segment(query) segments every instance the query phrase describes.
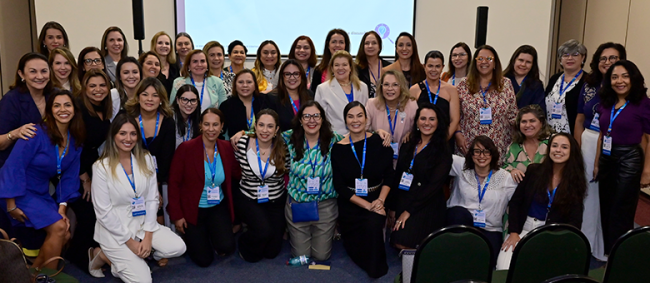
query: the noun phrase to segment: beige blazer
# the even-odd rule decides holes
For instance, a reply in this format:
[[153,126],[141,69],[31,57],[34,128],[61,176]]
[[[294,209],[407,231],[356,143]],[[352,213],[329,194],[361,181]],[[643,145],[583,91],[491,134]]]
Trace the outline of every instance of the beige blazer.
[[[343,135],[347,134],[348,131],[345,125],[345,120],[343,115],[343,111],[345,107],[349,102],[346,95],[338,81],[334,78],[329,81],[322,83],[317,87],[314,99],[317,102],[324,108],[327,118],[332,126],[332,130],[337,133]],[[353,83],[354,101],[359,101],[365,106],[369,98],[368,89],[366,83],[360,82],[360,89],[355,89]]]

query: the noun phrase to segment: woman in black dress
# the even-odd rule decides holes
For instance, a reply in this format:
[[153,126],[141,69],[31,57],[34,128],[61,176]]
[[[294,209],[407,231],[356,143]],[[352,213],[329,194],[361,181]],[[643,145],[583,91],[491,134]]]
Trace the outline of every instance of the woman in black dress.
[[339,220],[339,228],[346,251],[353,261],[373,278],[378,278],[385,275],[388,270],[385,251],[383,230],[386,220],[386,215],[384,203],[389,192],[393,177],[392,157],[393,153],[391,147],[384,147],[378,134],[372,134],[366,131],[367,116],[365,108],[360,102],[354,101],[345,106],[344,115],[349,132],[344,139],[333,146],[331,155],[332,161],[334,187],[338,194]]

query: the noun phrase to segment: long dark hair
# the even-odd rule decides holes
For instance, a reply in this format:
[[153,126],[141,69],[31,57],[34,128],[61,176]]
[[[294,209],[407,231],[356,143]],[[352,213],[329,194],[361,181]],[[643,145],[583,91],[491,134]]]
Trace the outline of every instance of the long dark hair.
[[[136,58],[128,56],[130,57],[122,57],[116,66],[116,73],[115,88],[117,89],[120,99],[120,105],[123,106],[126,102],[128,98],[125,93],[124,85],[121,80],[121,76],[122,66],[126,63],[132,63],[136,65],[139,71],[139,77],[140,79],[138,83],[142,81],[143,75],[143,70],[141,65]],[[136,87],[137,89],[137,84]]]
[[616,66],[622,66],[627,70],[630,80],[631,88],[627,98],[632,104],[638,104],[647,94],[647,90],[643,76],[636,65],[633,62],[625,60],[621,60],[612,65],[607,72],[603,81],[603,85],[599,91],[599,95],[601,100],[601,104],[605,107],[613,107],[616,103],[618,99],[617,93],[612,89],[611,80],[612,72]]
[[55,98],[59,96],[68,96],[73,106],[73,116],[68,127],[70,134],[75,140],[75,147],[78,148],[82,147],[85,137],[85,127],[82,115],[79,106],[70,91],[64,89],[56,91],[49,96],[46,104],[45,113],[41,125],[45,126],[47,134],[52,144],[61,146],[64,138],[63,135],[67,135],[67,133],[60,133],[58,129],[52,108]]
[[[103,65],[102,71],[106,74],[106,65],[105,58],[102,54],[101,50],[96,47],[91,46],[83,49],[82,50],[79,54],[77,62],[79,69],[79,77],[80,81],[83,81],[83,79],[86,73],[87,72],[84,60],[85,55],[92,52],[97,52]],[[109,81],[109,89],[110,87],[110,79]]]
[[70,49],[70,44],[67,33],[63,27],[60,23],[54,21],[50,21],[45,24],[41,30],[38,40],[39,40],[39,52],[45,56],[45,57],[49,57],[49,52],[50,52],[45,44],[43,43],[47,34],[47,30],[51,29],[55,29],[60,31],[61,32],[65,42],[62,47],[68,47],[66,48]]
[[488,137],[484,135],[479,135],[472,141],[468,150],[465,156],[464,170],[475,170],[475,163],[473,159],[473,152],[476,148],[479,143],[486,149],[490,152],[491,156],[490,166],[490,170],[496,171],[499,170],[500,153],[498,149],[492,140]]
[[321,105],[317,102],[312,100],[309,100],[301,106],[299,110],[292,120],[292,128],[293,132],[290,138],[290,143],[293,144],[296,155],[294,158],[295,161],[299,161],[303,158],[304,150],[303,145],[305,138],[304,128],[301,122],[304,111],[307,107],[315,107],[319,110],[321,117],[321,126],[319,132],[320,149],[322,157],[326,158],[330,148],[330,144],[334,134],[331,129],[331,124],[327,119],[325,111]]
[[381,36],[379,36],[379,34],[373,30],[372,30],[365,33],[362,38],[359,47],[356,57],[355,62],[360,68],[364,69],[368,67],[368,61],[367,56],[365,52],[365,42],[366,38],[370,35],[374,35],[377,40],[379,49],[378,51],[378,55],[381,61],[381,57],[380,57],[383,45]]
[[414,121],[410,135],[410,141],[402,146],[407,146],[407,152],[413,153],[415,147],[421,140],[421,132],[417,124],[420,117],[420,114],[423,109],[429,109],[434,111],[438,120],[438,124],[428,145],[438,150],[438,152],[449,152],[450,150],[447,141],[449,125],[449,122],[446,116],[439,107],[428,102],[426,102],[419,105],[419,108],[417,109]]
[[[278,175],[282,175],[289,171],[285,163],[286,147],[283,138],[279,135],[282,133],[276,133],[272,139],[272,147],[270,156],[272,164],[276,167],[276,172]],[[277,113],[271,109],[267,108],[260,111],[255,115],[256,124],[263,115],[268,115],[272,117],[276,125],[276,130],[277,128],[279,132],[279,117]],[[253,135],[257,138],[256,134]]]
[[[172,109],[175,115],[176,119],[176,126],[179,133],[181,137],[185,137],[187,124],[183,119],[179,104],[179,101],[184,93],[190,92],[196,95],[197,101],[200,101],[198,90],[194,86],[190,84],[186,84],[181,86],[178,90],[176,98],[172,103]],[[191,124],[193,134],[191,138],[196,138],[200,133],[201,106],[198,102],[196,109],[188,116],[188,120]]]
[[308,60],[308,66],[312,68],[316,66],[317,62],[317,58],[314,44],[310,37],[304,35],[300,35],[293,43],[290,52],[288,56],[289,59],[296,59],[295,52],[296,47],[299,41],[303,40],[307,41],[309,45],[311,50],[309,59]]
[[527,86],[534,82],[540,82],[539,76],[538,57],[536,49],[532,46],[528,45],[523,45],[517,48],[510,59],[509,63],[504,72],[504,76],[514,76],[514,65],[517,59],[520,54],[528,54],[533,57],[532,66],[526,77],[526,79],[523,84]]
[[104,79],[108,93],[105,97],[100,104],[101,108],[101,112],[103,115],[103,119],[104,121],[112,117],[113,111],[112,104],[112,100],[110,92],[110,78],[101,70],[92,69],[86,72],[82,80],[82,89],[80,95],[83,105],[92,117],[99,117],[93,105],[88,97],[87,93],[88,84],[90,79],[96,77],[100,77]]
[[[586,76],[585,80],[591,87],[597,87],[602,83],[604,74],[601,73],[599,68],[600,58],[602,53],[605,49],[612,48],[618,51],[619,55],[619,60],[627,60],[627,56],[625,47],[621,44],[609,42],[599,45],[597,49],[593,55],[592,59],[589,65],[592,71]],[[614,66],[610,66],[610,68]]]
[[[48,63],[48,59],[43,55],[39,53],[31,52],[27,53],[20,58],[16,72],[14,84],[9,87],[10,90],[16,88],[18,88],[22,92],[28,92],[27,84],[20,76],[18,72],[20,70],[25,76],[26,74],[25,66],[26,68],[26,63],[32,60],[43,60],[48,66],[50,74],[53,72],[49,64]],[[53,89],[53,83],[50,75],[50,79],[43,90],[44,94],[50,93]]]
[[100,48],[102,52],[100,55],[104,57],[108,56],[109,54],[108,50],[107,49],[108,47],[106,43],[107,38],[110,32],[119,32],[122,37],[123,41],[123,49],[120,55],[122,59],[128,56],[128,42],[123,32],[120,28],[116,26],[113,26],[106,29],[102,37],[101,44],[101,48]]
[[448,62],[448,71],[447,73],[449,77],[450,77],[455,74],[456,70],[452,60],[453,58],[453,50],[459,47],[462,47],[463,49],[467,54],[468,58],[468,62],[465,68],[467,69],[466,74],[468,73],[470,64],[471,63],[470,61],[472,57],[472,53],[470,48],[466,43],[462,42],[459,42],[453,46],[450,50],[450,52]]
[[487,50],[493,53],[494,59],[493,57],[494,69],[492,72],[491,86],[498,92],[501,92],[504,86],[502,78],[503,78],[502,68],[499,57],[496,51],[492,46],[488,45],[483,45],[477,49],[474,55],[468,64],[469,64],[469,69],[467,75],[467,82],[468,88],[470,93],[478,93],[480,88],[480,77],[478,69],[478,64],[476,60],[481,50]]
[[[425,78],[426,80],[425,71],[420,59],[418,52],[417,44],[415,38],[411,34],[406,32],[403,32],[398,35],[397,39],[403,36],[409,38],[412,44],[412,53],[410,67],[410,71],[411,77],[413,82],[418,82],[423,81]],[[395,42],[395,49],[396,47],[395,55],[396,61],[399,58],[397,50],[398,39]]]
[[329,62],[333,54],[331,52],[329,48],[329,42],[332,36],[336,34],[340,34],[344,37],[345,45],[344,51],[350,52],[350,40],[347,32],[342,29],[333,29],[328,32],[325,40],[325,44],[323,53],[322,58],[320,64],[316,66],[316,70],[321,72],[325,72],[328,68]]
[[548,203],[548,190],[552,185],[554,161],[549,156],[552,149],[553,142],[556,138],[561,136],[567,138],[570,144],[570,149],[569,158],[566,162],[562,172],[561,180],[556,192],[553,203],[557,207],[562,214],[567,215],[571,209],[582,206],[585,197],[587,184],[584,172],[584,165],[580,147],[572,135],[565,133],[558,133],[550,138],[547,153],[539,169],[541,178],[532,183],[534,189],[536,198],[543,203]]
[[278,73],[280,77],[276,89],[277,95],[282,104],[287,105],[291,104],[290,99],[291,99],[286,88],[284,81],[284,72],[286,68],[290,65],[296,66],[299,70],[301,82],[297,89],[301,105],[310,99],[309,91],[307,87],[306,74],[305,70],[302,66],[297,60],[293,59],[289,59],[281,65]]

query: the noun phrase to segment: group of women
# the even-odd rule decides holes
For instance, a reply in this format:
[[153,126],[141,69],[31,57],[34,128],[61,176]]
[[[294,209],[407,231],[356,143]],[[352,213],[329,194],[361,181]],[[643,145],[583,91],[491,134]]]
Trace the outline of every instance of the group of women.
[[[625,50],[620,44],[604,43],[593,55],[590,74],[583,71],[587,49],[574,39],[563,44],[557,52],[563,72],[553,76],[544,91],[534,47],[525,45],[517,49],[503,72],[496,50],[486,44],[473,53],[464,42],[452,46],[446,73],[444,55],[438,51],[428,52],[421,63],[414,37],[402,32],[395,42],[395,64],[381,59],[382,38],[373,30],[364,34],[355,60],[349,53],[350,40],[345,30],[333,29],[327,35],[322,59],[318,65],[313,42],[307,35],[295,39],[287,61],[281,62],[279,47],[271,40],[262,42],[257,50],[254,69],[245,69],[246,45],[235,40],[226,48],[215,40],[196,50],[189,34],[179,32],[174,41],[163,31],[152,37],[151,50],[137,58],[127,57],[128,43],[118,26],[106,29],[100,47],[85,47],[76,60],[69,50],[68,35],[60,24],[50,21],[40,33],[40,52],[21,57],[12,88],[0,103],[0,198],[7,206],[0,223],[23,240],[28,250],[40,249],[34,266],[62,253],[73,231],[65,256],[97,277],[103,277],[102,266],[109,263],[113,275],[127,282],[151,282],[151,275],[144,259],[151,257],[161,266],[186,252],[194,263],[205,268],[214,261],[214,253],[224,257],[238,251],[240,257],[249,263],[278,256],[287,230],[292,254],[325,261],[330,257],[333,237],[338,230],[349,257],[373,279],[387,274],[384,228],[388,228],[390,244],[399,249],[416,248],[427,235],[447,225],[462,224],[476,227],[486,235],[495,251],[496,268],[507,269],[515,245],[528,231],[548,223],[565,223],[581,227],[591,242],[594,257],[604,260],[615,240],[632,227],[640,185],[650,183],[650,160],[641,148],[650,133],[650,105],[643,78],[634,63],[625,60]],[[176,232],[161,224],[166,211]],[[243,222],[247,228],[234,237]],[[230,66],[224,67],[226,50]]]

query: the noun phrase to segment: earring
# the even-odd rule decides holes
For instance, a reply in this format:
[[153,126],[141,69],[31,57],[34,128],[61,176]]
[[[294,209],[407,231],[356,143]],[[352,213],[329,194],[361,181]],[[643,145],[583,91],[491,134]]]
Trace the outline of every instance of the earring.
[[21,82],[25,82],[25,79],[23,78],[21,78]]
[[419,128],[419,127],[416,127],[417,131],[421,130]]
[[220,132],[220,134],[223,133],[223,128]]

